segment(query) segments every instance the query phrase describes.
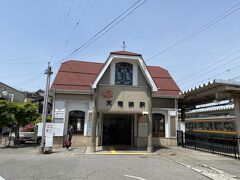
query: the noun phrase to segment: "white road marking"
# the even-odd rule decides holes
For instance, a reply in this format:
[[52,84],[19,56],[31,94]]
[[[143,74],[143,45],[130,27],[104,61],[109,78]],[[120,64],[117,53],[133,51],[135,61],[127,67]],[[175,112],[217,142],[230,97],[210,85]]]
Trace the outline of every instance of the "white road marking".
[[146,179],[139,177],[129,175],[125,175],[123,176],[127,177],[140,180],[146,180]]
[[0,180],[6,180],[4,178],[0,176]]

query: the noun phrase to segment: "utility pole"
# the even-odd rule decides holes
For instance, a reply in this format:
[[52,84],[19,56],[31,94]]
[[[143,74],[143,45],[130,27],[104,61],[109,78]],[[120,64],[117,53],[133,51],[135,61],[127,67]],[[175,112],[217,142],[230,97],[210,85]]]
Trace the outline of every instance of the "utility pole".
[[44,102],[43,106],[42,119],[42,136],[40,149],[40,153],[42,154],[44,153],[45,135],[46,120],[47,116],[47,112],[48,98],[49,91],[50,79],[52,72],[53,74],[50,64],[50,62],[48,62],[48,67],[46,71],[45,72],[46,76],[47,74],[46,85],[44,96]]

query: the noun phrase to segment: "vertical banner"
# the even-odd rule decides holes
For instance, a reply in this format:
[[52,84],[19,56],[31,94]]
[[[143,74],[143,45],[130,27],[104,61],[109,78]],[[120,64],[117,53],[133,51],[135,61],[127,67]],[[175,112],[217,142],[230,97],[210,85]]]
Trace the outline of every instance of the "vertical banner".
[[51,148],[53,145],[53,123],[48,123],[46,124],[45,133],[45,148]]

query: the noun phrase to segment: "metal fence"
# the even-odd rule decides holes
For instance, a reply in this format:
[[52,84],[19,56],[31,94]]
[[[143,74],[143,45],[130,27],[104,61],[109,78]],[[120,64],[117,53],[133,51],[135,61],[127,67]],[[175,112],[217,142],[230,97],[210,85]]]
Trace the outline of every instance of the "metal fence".
[[183,146],[181,147],[193,148],[196,150],[202,150],[217,154],[229,156],[240,159],[239,151],[239,147],[240,139],[237,135],[222,134],[199,132],[187,132],[183,133],[183,131],[177,131],[177,142],[178,146]]

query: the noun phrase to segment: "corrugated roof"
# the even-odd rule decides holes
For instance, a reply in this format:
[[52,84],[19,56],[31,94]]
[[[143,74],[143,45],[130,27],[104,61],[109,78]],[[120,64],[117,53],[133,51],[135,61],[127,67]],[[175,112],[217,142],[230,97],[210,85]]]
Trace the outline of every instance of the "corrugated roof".
[[[56,76],[52,85],[51,89],[61,90],[78,91],[91,91],[91,85],[97,76],[104,64],[102,63],[90,62],[71,60],[62,64]],[[147,68],[154,81],[158,88],[158,92],[154,92],[153,95],[156,96],[178,96],[180,92],[179,88],[168,72],[168,71],[160,67],[154,66],[148,66]]]

